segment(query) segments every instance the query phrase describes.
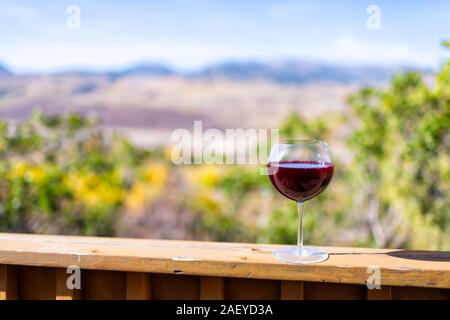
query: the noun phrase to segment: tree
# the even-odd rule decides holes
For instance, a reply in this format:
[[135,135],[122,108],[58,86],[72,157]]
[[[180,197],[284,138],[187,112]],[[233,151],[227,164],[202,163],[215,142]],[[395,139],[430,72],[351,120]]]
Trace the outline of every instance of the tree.
[[407,246],[417,248],[441,249],[449,247],[450,214],[450,61],[445,64],[435,77],[432,85],[428,85],[421,74],[411,72],[395,76],[388,89],[365,88],[349,98],[349,102],[359,122],[359,127],[351,136],[349,143],[356,155],[350,169],[355,193],[360,196],[355,200],[354,210],[367,213],[366,220],[371,234],[377,246]]

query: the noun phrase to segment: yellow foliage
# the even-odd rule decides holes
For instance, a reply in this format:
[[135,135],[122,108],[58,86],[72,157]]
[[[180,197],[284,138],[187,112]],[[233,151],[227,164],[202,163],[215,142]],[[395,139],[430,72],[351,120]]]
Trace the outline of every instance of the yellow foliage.
[[204,214],[214,215],[218,215],[221,211],[221,206],[220,202],[215,199],[214,198],[210,193],[208,193],[202,192],[204,193],[199,193],[196,195],[191,199],[194,207],[199,211],[203,213]]
[[126,206],[130,209],[138,209],[149,203],[155,199],[160,193],[163,187],[166,182],[168,174],[168,169],[166,165],[162,164],[151,164],[143,170],[142,180],[134,183],[131,189],[128,193],[126,197]]
[[18,162],[14,164],[10,173],[10,177],[13,178],[24,178],[25,175],[27,171],[28,167],[27,163],[24,161],[18,161]]
[[168,167],[163,164],[152,164],[145,169],[143,174],[145,182],[150,183],[156,186],[161,186],[165,183],[168,173],[168,169],[166,168]]
[[25,177],[31,182],[38,184],[43,182],[45,178],[46,174],[43,168],[38,166],[35,166],[35,167],[28,168],[30,169],[25,173]]
[[171,161],[172,159],[172,148],[170,147],[166,147],[164,150],[164,158],[167,160]]
[[137,209],[142,208],[146,204],[150,203],[160,192],[160,188],[150,185],[144,182],[136,182],[132,187],[126,198],[126,206],[130,209]]
[[29,182],[38,184],[44,181],[46,175],[44,166],[33,165],[28,163],[24,161],[18,161],[11,169],[9,173],[9,179],[25,179]]
[[106,180],[93,173],[80,173],[75,174],[73,173],[67,176],[66,182],[69,188],[73,191],[75,196],[78,200],[91,207],[112,206],[119,204],[124,199],[124,192],[120,186],[111,184]]
[[217,187],[219,181],[222,174],[220,166],[210,165],[205,165],[201,166],[196,166],[192,168],[193,169],[188,171],[188,180],[193,182],[198,187],[211,189]]

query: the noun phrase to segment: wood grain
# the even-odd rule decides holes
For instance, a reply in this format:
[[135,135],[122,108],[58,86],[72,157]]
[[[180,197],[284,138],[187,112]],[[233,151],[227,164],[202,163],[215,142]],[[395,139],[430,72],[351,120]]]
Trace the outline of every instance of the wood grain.
[[224,278],[218,277],[200,277],[200,300],[224,300],[225,289]]
[[[281,263],[273,258],[272,250],[278,246],[237,243],[224,243],[185,241],[155,240],[87,237],[10,234],[0,234],[0,264],[5,264],[64,268],[70,264],[78,265],[83,269],[207,276],[318,282],[365,285],[368,276],[367,268],[374,265],[380,267],[381,273],[382,285],[439,288],[450,288],[450,252],[416,251],[408,251],[388,249],[376,249],[325,247],[330,256],[328,260],[318,264],[301,266]],[[126,292],[124,277],[124,297]]]
[[367,300],[391,300],[392,298],[392,287],[390,286],[381,286],[380,289],[368,289],[367,287]]
[[361,285],[360,285],[329,283],[305,282],[304,285],[304,299],[307,300],[364,300],[366,297],[366,287]]
[[81,289],[69,289],[67,285],[67,280],[70,275],[72,275],[67,273],[67,269],[61,268],[57,268],[56,271],[56,300],[80,300],[81,298]]
[[279,299],[280,295],[280,287],[278,281],[270,280],[250,279],[228,278],[225,281],[225,300],[275,300]]
[[56,269],[52,268],[24,266],[19,266],[17,270],[18,272],[18,298],[21,300],[54,300],[56,296]]
[[127,276],[126,280],[127,286],[127,300],[151,300],[151,281],[150,274],[144,273],[131,272],[127,272]]
[[200,296],[200,280],[198,277],[181,275],[163,274],[152,274],[152,300],[199,300]]
[[0,265],[0,300],[17,300],[18,296],[18,283],[17,270],[16,266],[6,265]]
[[83,299],[90,300],[125,300],[126,296],[126,274],[122,272],[106,271],[102,271],[84,270],[83,273],[82,280]]
[[304,298],[304,286],[302,281],[281,281],[281,300],[303,300]]
[[421,288],[405,287],[392,287],[392,300],[450,300],[450,290],[440,289]]

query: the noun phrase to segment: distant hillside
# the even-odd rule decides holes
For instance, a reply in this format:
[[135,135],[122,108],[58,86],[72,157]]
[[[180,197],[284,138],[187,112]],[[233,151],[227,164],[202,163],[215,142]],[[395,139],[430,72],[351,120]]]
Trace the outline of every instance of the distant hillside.
[[160,64],[140,64],[136,65],[132,65],[123,69],[114,70],[114,69],[102,71],[97,71],[86,69],[75,70],[61,71],[56,73],[56,75],[65,76],[104,76],[115,79],[124,77],[137,75],[142,76],[167,76],[177,74],[177,72],[170,68],[164,65]]
[[278,83],[285,84],[303,84],[313,82],[324,82],[353,83],[364,84],[374,82],[387,81],[395,72],[405,69],[401,68],[373,67],[371,66],[358,67],[344,66],[296,61],[286,61],[282,62],[269,64],[253,62],[233,62],[225,63],[209,67],[193,75],[195,76],[213,78],[220,78],[236,80],[247,80],[258,79],[271,80]]
[[143,75],[162,76],[166,76],[175,74],[176,72],[170,68],[164,65],[158,64],[138,64],[140,65],[135,65],[125,69],[115,72],[108,72],[109,75],[119,77],[133,75]]
[[[253,80],[265,80],[280,84],[299,84],[322,83],[331,83],[365,85],[388,81],[395,73],[410,70],[416,70],[422,72],[430,72],[409,67],[361,66],[340,65],[328,63],[314,62],[299,60],[285,60],[273,63],[252,61],[237,61],[220,63],[189,72],[182,72],[163,64],[152,63],[132,65],[122,69],[99,71],[95,71],[87,69],[58,72],[56,75],[85,77],[92,76],[105,76],[111,80],[133,76],[143,76],[156,77],[177,76],[189,79],[202,79],[209,80],[213,79],[246,81]],[[11,74],[8,70],[0,65],[0,75]]]
[[[119,70],[107,70],[102,72],[90,69],[41,74],[15,74],[11,76],[0,76],[0,120],[20,121],[30,116],[35,108],[48,115],[78,112],[86,115],[97,114],[105,127],[123,128],[131,140],[142,145],[164,145],[170,141],[170,131],[179,128],[191,128],[195,120],[203,120],[203,128],[277,128],[293,111],[309,119],[320,116],[343,113],[348,111],[347,97],[366,84],[385,85],[393,73],[404,69],[368,67],[348,67],[302,61],[285,61],[277,63],[249,62],[228,62],[190,72],[180,72],[161,64],[141,64]],[[0,67],[0,74],[10,74],[9,70]]]
[[267,80],[282,84],[299,84],[332,82],[344,84],[357,84],[362,85],[389,80],[394,73],[412,68],[399,67],[397,68],[377,66],[351,66],[337,65],[296,60],[288,60],[275,63],[256,62],[254,61],[244,62],[227,62],[206,67],[202,69],[186,73],[180,72],[161,64],[142,64],[114,72],[106,72],[106,74],[115,78],[135,75],[148,76],[163,76],[176,75],[189,78],[212,79],[239,80],[245,81],[252,80]]

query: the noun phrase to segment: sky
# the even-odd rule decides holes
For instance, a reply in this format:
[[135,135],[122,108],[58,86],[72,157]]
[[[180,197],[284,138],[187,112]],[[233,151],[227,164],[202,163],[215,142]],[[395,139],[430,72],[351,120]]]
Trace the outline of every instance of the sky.
[[[448,54],[439,46],[443,40],[450,37],[450,0],[417,1],[357,0],[173,0],[156,1],[148,0],[107,1],[101,0],[31,0],[0,0],[0,61],[15,72],[41,72],[80,69],[102,70],[120,68],[137,63],[163,63],[182,70],[189,70],[224,61],[276,61],[286,59],[301,59],[351,65],[412,65],[435,68]],[[374,11],[367,12],[369,5],[375,5],[379,10],[379,20],[374,20]],[[368,18],[372,22],[379,21],[379,29],[367,28]],[[79,20],[73,20],[77,15],[69,9],[72,4],[80,10]]]

